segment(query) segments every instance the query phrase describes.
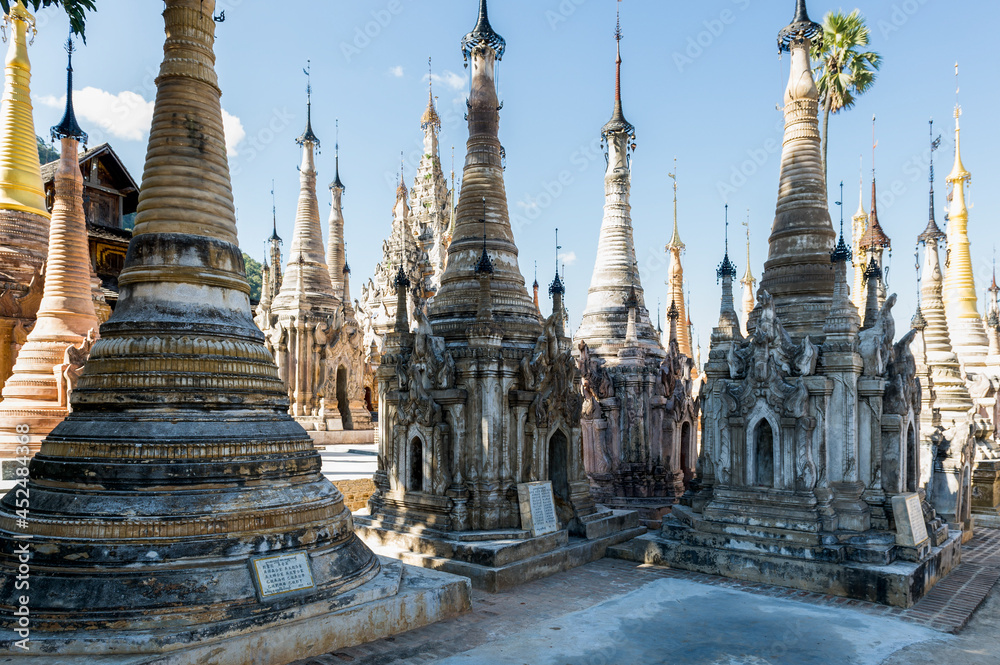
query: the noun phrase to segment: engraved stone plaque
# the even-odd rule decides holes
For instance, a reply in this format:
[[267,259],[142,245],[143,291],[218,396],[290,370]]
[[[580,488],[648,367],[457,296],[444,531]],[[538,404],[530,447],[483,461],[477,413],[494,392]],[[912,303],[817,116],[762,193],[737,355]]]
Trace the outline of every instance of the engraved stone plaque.
[[518,490],[522,527],[531,531],[533,537],[558,531],[560,527],[555,508],[551,481],[540,481],[536,482],[518,484]]
[[315,587],[308,557],[303,551],[298,553],[266,556],[252,559],[252,568],[256,584],[261,598],[269,597]]
[[895,516],[897,531],[897,544],[912,547],[918,546],[928,539],[928,536],[918,493],[908,493],[892,497],[892,505]]

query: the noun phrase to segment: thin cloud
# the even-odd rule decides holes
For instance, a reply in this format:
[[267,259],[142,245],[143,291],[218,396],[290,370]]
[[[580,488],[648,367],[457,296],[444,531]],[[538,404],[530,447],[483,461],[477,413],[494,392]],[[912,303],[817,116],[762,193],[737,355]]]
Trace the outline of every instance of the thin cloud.
[[569,266],[574,264],[577,259],[577,255],[572,251],[565,253],[561,253],[558,255],[560,263]]
[[[467,87],[468,84],[465,76],[445,69],[444,72],[440,74],[435,73],[430,75],[430,79],[434,85],[443,86],[453,90],[461,90]],[[428,78],[427,74],[422,78],[425,82]]]
[[397,78],[402,78],[404,75],[404,70],[402,66],[393,66],[395,67],[390,67],[389,72],[390,75]]
[[[88,123],[96,126],[112,137],[128,141],[141,141],[147,136],[152,122],[154,102],[147,100],[137,93],[125,90],[116,94],[97,88],[89,86],[74,92],[74,108],[78,116]],[[228,156],[232,157],[237,155],[236,147],[245,139],[246,132],[239,118],[223,110],[223,122],[226,138]],[[49,95],[39,97],[39,103],[54,108],[64,108],[66,98]]]

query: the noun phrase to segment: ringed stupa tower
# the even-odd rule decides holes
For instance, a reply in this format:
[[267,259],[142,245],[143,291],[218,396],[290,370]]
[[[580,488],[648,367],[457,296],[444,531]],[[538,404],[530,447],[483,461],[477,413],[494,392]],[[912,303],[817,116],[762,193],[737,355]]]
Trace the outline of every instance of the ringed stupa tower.
[[335,176],[329,187],[332,202],[328,222],[328,241],[327,248],[328,270],[333,289],[334,296],[347,308],[352,308],[349,298],[349,268],[347,263],[344,236],[345,222],[343,212],[343,195],[346,190],[339,173],[339,121],[338,123],[338,138],[335,144]]
[[42,440],[68,414],[68,399],[99,329],[90,280],[91,266],[83,204],[83,180],[78,159],[80,142],[85,142],[88,135],[78,126],[73,107],[72,84],[72,62],[73,44],[71,39],[67,44],[68,59],[66,108],[61,123],[51,129],[52,138],[61,140],[60,164],[55,176],[55,195],[49,232],[47,264],[43,294],[35,324],[18,356],[13,372],[4,385],[0,405],[0,456],[12,458],[19,439],[18,426],[28,425],[31,453],[37,452]]
[[0,104],[0,387],[10,374],[20,346],[24,343],[37,311],[42,294],[41,272],[47,253],[50,214],[47,209],[39,162],[30,91],[31,68],[28,53],[29,32],[35,33],[35,20],[21,0],[17,0],[3,19],[11,28],[6,60],[3,98]]
[[621,33],[620,16],[616,24],[615,97],[612,118],[601,131],[608,164],[604,179],[605,205],[598,243],[597,259],[582,320],[574,340],[583,380],[584,409],[582,418],[585,464],[594,498],[604,505],[638,510],[643,519],[656,520],[681,496],[693,472],[697,408],[691,396],[691,374],[693,369],[683,287],[683,273],[680,261],[684,247],[677,226],[676,172],[669,174],[674,180],[674,228],[667,248],[670,258],[668,301],[670,332],[665,350],[642,301],[643,293],[636,263],[629,200],[631,186],[630,157],[636,147],[634,126],[624,117],[621,88]]
[[831,306],[834,274],[829,259],[836,237],[829,215],[819,134],[818,111],[819,94],[812,75],[808,48],[792,38],[798,27],[812,24],[808,16],[804,0],[799,0],[795,16],[788,29],[789,39],[782,43],[791,56],[790,76],[784,95],[785,128],[776,212],[769,241],[769,252],[759,288],[772,295],[776,311],[794,340],[808,335],[821,340],[825,320]]
[[[321,459],[306,432],[288,414],[286,390],[251,315],[244,264],[238,243],[218,85],[214,68],[215,0],[164,0],[165,42],[134,235],[119,282],[121,293],[114,315],[103,327],[72,398],[73,412],[49,434],[30,464],[31,513],[18,515],[14,491],[0,501],[0,610],[10,618],[18,604],[16,548],[26,533],[31,537],[31,646],[64,662],[111,656],[142,660],[154,654],[176,662],[245,662],[249,652],[262,662],[287,662],[356,643],[356,634],[383,635],[399,630],[414,616],[418,625],[469,606],[467,600],[444,591],[429,604],[399,583],[403,571],[385,567],[357,537],[340,492],[321,474]],[[337,617],[337,610],[351,613],[350,630]]]

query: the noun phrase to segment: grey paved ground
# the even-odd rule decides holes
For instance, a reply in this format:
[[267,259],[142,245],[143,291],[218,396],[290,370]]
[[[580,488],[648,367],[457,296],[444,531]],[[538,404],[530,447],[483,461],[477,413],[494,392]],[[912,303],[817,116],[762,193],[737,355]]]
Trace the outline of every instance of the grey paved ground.
[[[650,665],[662,663],[677,665],[909,665],[932,663],[964,665],[1000,665],[1000,587],[993,588],[987,601],[958,636],[933,630],[936,615],[848,600],[609,559],[602,560],[497,594],[473,592],[473,611],[460,617],[382,640],[303,661],[296,665],[427,665]],[[962,587],[957,593],[964,597],[968,588]],[[993,546],[992,534],[983,540]]]

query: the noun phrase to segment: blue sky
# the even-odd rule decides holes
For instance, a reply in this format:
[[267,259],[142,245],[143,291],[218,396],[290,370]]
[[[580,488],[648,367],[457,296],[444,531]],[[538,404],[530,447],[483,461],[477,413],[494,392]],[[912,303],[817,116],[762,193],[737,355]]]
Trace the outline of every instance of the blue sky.
[[[275,180],[279,234],[290,239],[298,187],[296,136],[305,125],[305,63],[313,61],[313,127],[324,143],[318,163],[320,183],[333,179],[335,119],[339,118],[348,253],[355,297],[381,257],[382,239],[389,233],[400,151],[407,155],[405,177],[411,184],[420,150],[420,120],[427,98],[427,57],[433,57],[446,167],[453,144],[460,178],[467,132],[463,118],[468,81],[458,42],[475,24],[477,0],[310,0],[282,3],[259,0],[219,0],[227,20],[217,30],[216,55],[229,136],[242,247],[260,260],[271,222],[271,179]],[[746,263],[742,222],[750,209],[752,271],[760,278],[776,199],[782,122],[778,106],[786,83],[789,57],[779,60],[774,38],[794,12],[793,0],[622,0],[623,97],[626,116],[637,127],[638,147],[633,163],[632,215],[648,308],[666,295],[664,246],[672,225],[669,171],[678,159],[681,236],[688,246],[684,261],[696,330],[705,349],[718,314],[719,291],[714,274],[723,252],[723,204],[730,203],[732,257],[742,275]],[[829,9],[860,7],[873,31],[873,47],[885,57],[877,85],[853,110],[831,119],[830,173],[832,218],[838,219],[836,184],[844,179],[847,220],[857,208],[858,156],[864,154],[865,206],[869,207],[872,114],[878,115],[879,219],[893,242],[889,287],[900,295],[896,318],[902,329],[915,309],[914,243],[927,220],[927,121],[932,115],[943,142],[937,157],[939,223],[943,222],[946,177],[953,160],[954,62],[960,61],[964,165],[972,172],[970,227],[978,288],[987,286],[1000,206],[1000,173],[995,56],[990,50],[1000,18],[1000,4],[981,0],[864,0],[846,5],[809,0],[810,15],[818,21]],[[604,158],[598,148],[600,128],[612,114],[615,0],[493,0],[491,23],[507,40],[507,53],[500,67],[501,137],[507,156],[506,184],[523,273],[530,285],[535,260],[543,286],[553,277],[554,229],[559,226],[568,282],[567,302],[575,329],[585,302],[602,215]],[[83,90],[77,110],[93,144],[108,140],[140,179],[162,40],[161,3],[130,0],[99,0],[100,11],[89,19],[88,43],[76,56],[76,90]],[[42,136],[60,118],[64,83],[66,18],[55,9],[39,13],[39,34],[31,50],[36,130]],[[330,194],[319,192],[324,225]]]

